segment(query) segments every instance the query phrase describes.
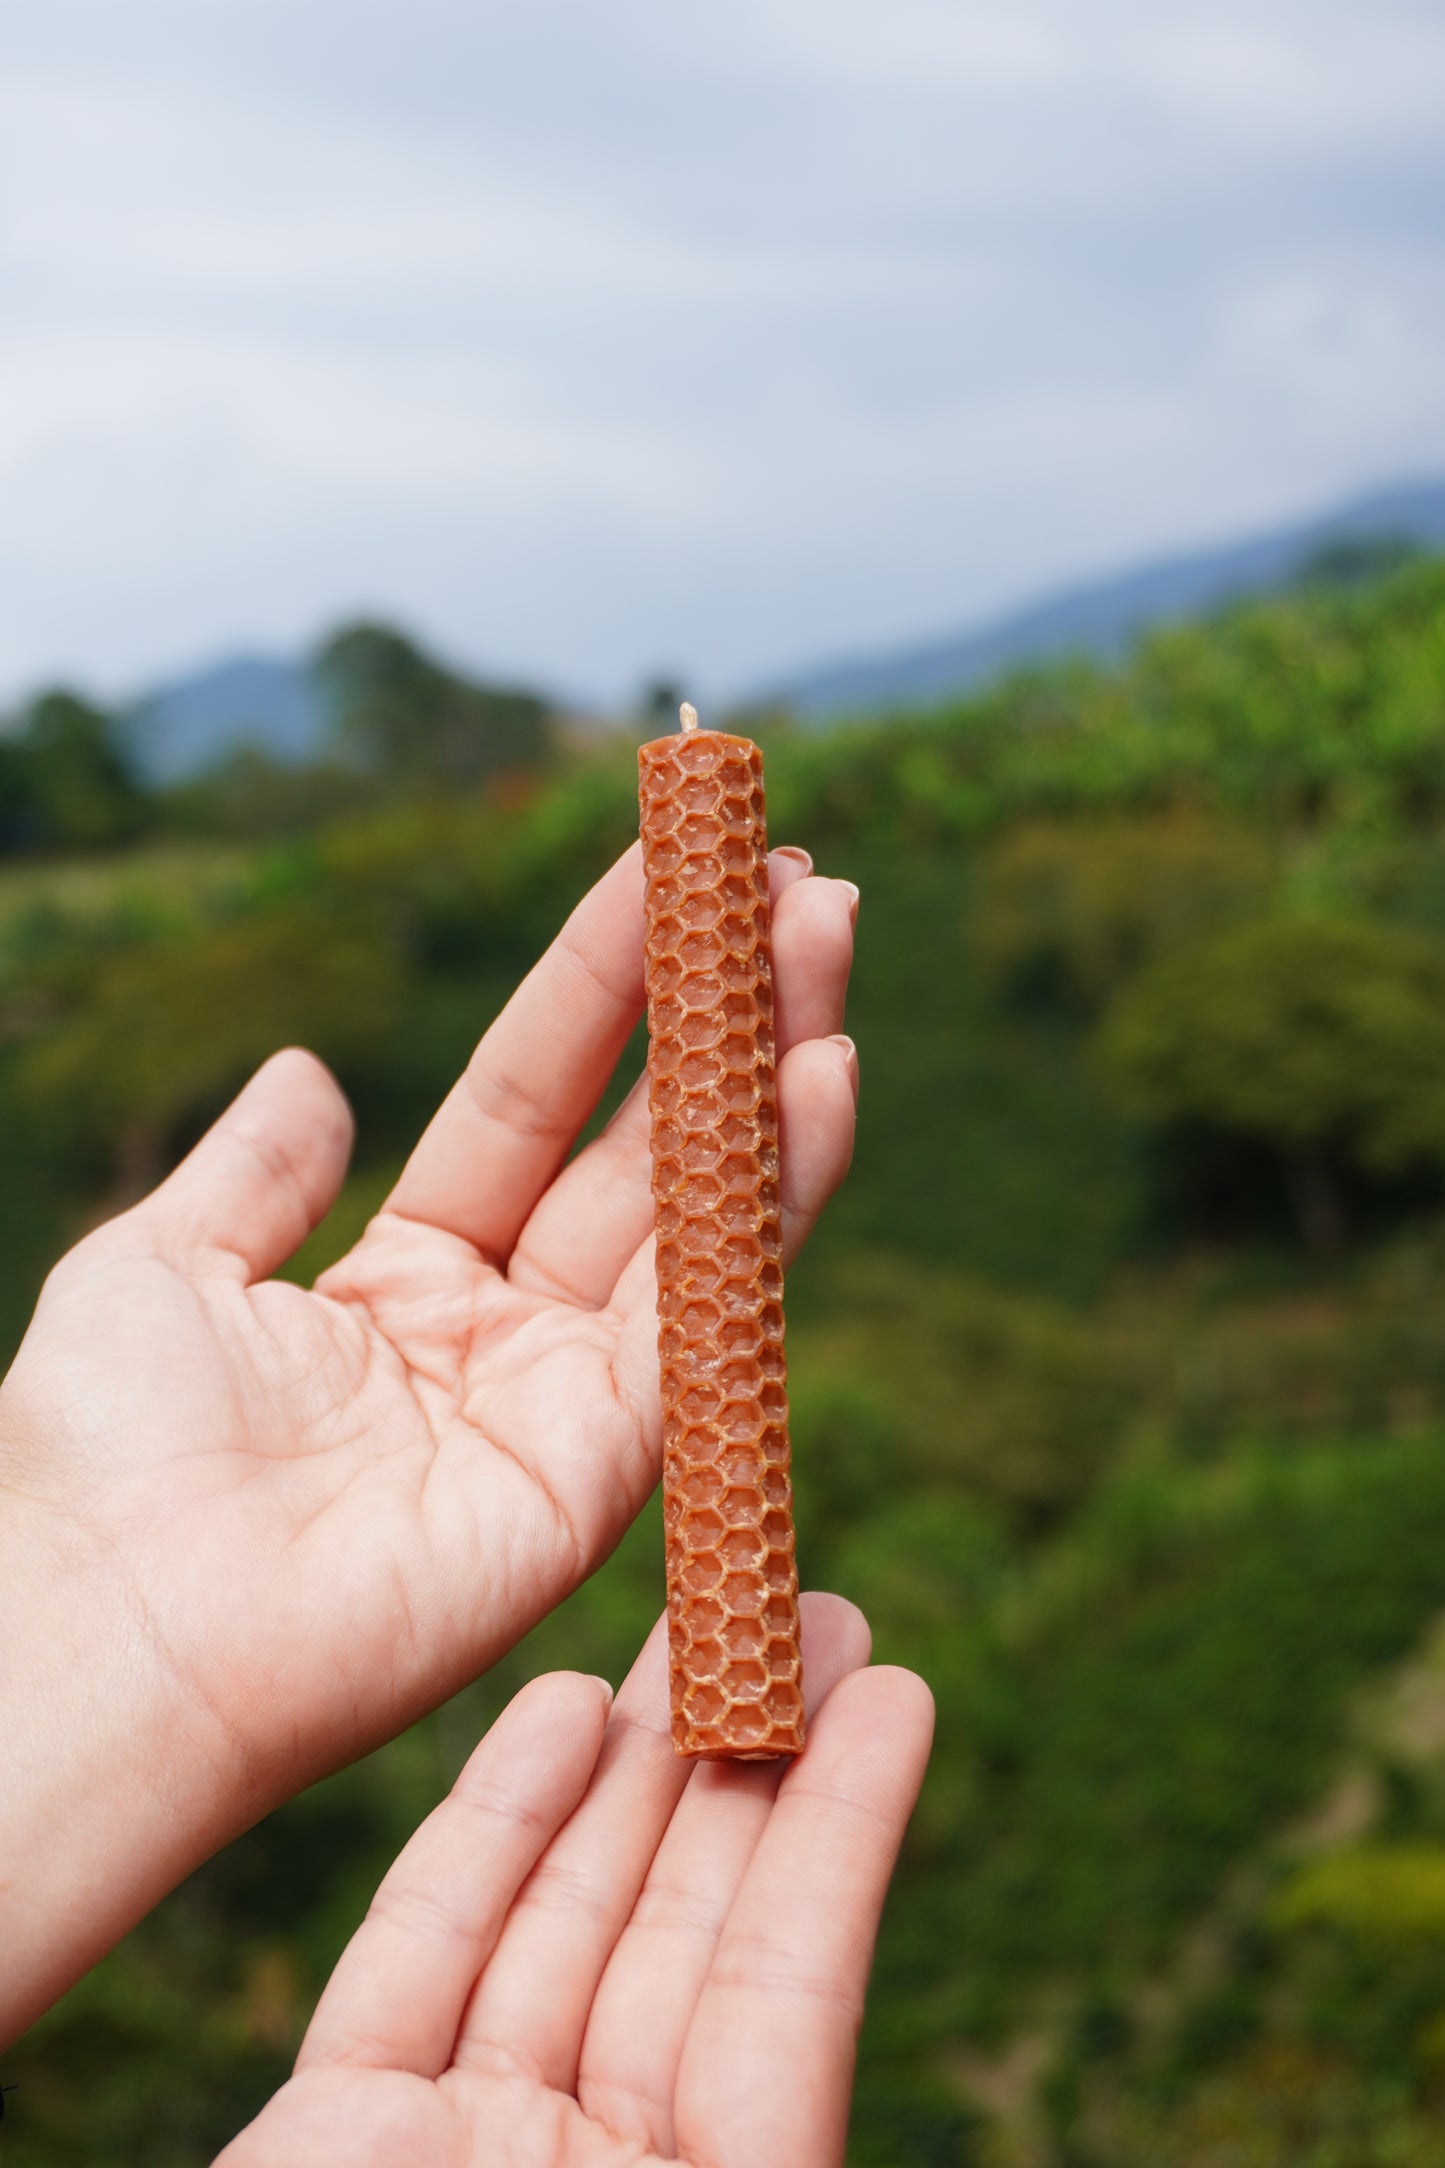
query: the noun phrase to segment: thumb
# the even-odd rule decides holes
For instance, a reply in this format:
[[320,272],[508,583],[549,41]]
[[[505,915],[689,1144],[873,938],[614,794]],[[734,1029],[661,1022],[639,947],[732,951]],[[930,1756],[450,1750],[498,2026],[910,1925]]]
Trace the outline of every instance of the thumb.
[[343,1185],[355,1127],[348,1103],[331,1072],[313,1055],[293,1047],[270,1058],[173,1173],[129,1215],[166,1254],[224,1251],[240,1261],[248,1281],[264,1278],[285,1262],[324,1217]]

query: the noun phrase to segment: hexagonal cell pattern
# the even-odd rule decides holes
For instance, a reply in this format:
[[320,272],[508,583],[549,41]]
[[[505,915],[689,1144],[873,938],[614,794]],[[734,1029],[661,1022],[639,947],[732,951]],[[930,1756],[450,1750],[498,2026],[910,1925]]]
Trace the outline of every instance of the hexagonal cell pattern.
[[765,814],[761,754],[750,741],[712,731],[692,731],[643,746],[639,758],[647,917],[646,963],[660,1354],[664,1424],[664,1496],[673,1736],[679,1754],[763,1760],[802,1752],[804,1725],[783,1337],[780,1205]]

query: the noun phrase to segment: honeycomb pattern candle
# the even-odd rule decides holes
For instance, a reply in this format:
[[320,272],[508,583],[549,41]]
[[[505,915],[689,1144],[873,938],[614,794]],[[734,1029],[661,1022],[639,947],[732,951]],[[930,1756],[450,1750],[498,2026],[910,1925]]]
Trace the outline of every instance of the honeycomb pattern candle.
[[639,754],[641,825],[646,883],[649,1066],[664,1443],[664,1501],[673,1738],[681,1755],[757,1759],[799,1754],[804,1742],[797,1581],[790,1489],[766,831],[761,754],[747,739],[698,729],[695,711],[682,707],[682,734],[646,744]]

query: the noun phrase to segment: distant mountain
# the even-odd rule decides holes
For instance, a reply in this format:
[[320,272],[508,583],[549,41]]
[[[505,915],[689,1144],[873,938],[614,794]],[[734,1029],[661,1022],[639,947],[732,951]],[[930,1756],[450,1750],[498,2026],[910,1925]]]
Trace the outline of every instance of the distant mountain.
[[816,668],[771,689],[764,699],[816,720],[882,708],[922,705],[967,692],[1012,669],[1078,654],[1106,660],[1118,656],[1151,627],[1208,613],[1242,596],[1275,590],[1297,581],[1315,562],[1344,561],[1350,551],[1374,544],[1400,543],[1445,548],[1445,481],[1387,489],[1319,518],[1280,529],[1247,541],[1164,560],[1047,596],[978,629]]
[[299,764],[318,756],[327,730],[327,710],[308,665],[268,656],[244,655],[227,659],[175,682],[141,702],[127,717],[128,732],[142,769],[153,783],[170,783],[213,766],[244,747],[260,750],[281,763]]
[[[1385,490],[1335,512],[1240,543],[1165,560],[1050,595],[981,627],[933,641],[815,668],[768,690],[753,705],[783,704],[807,718],[823,721],[844,713],[920,705],[966,692],[1009,670],[1075,653],[1107,660],[1123,653],[1140,634],[1161,623],[1199,616],[1241,596],[1285,587],[1329,555],[1393,541],[1445,549],[1445,481]],[[137,758],[152,783],[172,783],[213,767],[245,747],[257,748],[281,763],[303,763],[322,752],[329,726],[327,703],[315,672],[306,660],[242,653],[178,679],[137,704],[126,717]]]

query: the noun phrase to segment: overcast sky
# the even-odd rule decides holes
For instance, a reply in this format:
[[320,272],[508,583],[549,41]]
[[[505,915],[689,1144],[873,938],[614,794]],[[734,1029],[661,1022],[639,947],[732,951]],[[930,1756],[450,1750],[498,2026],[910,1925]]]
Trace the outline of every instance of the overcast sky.
[[393,614],[468,664],[611,700],[664,667],[704,693],[743,690],[799,663],[965,625],[1055,582],[1321,508],[1379,482],[1445,472],[1445,7],[1402,0],[1015,0],[996,6],[917,0],[519,0],[7,0],[0,12],[0,694],[60,674],[117,694],[240,647],[292,648],[358,609]]

